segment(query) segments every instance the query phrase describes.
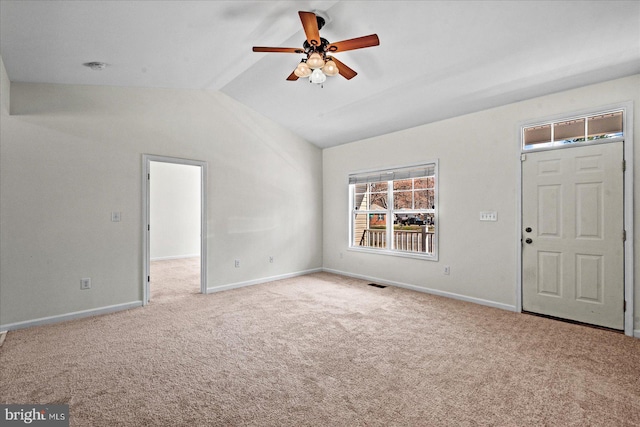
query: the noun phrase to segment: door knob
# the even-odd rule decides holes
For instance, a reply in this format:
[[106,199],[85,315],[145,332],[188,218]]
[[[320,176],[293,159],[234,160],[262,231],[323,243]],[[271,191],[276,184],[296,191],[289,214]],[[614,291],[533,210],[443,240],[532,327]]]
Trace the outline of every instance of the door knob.
[[532,228],[530,227],[528,227],[524,230],[528,233],[532,232]]
[[528,238],[524,241],[528,244],[531,244],[533,242],[531,238]]

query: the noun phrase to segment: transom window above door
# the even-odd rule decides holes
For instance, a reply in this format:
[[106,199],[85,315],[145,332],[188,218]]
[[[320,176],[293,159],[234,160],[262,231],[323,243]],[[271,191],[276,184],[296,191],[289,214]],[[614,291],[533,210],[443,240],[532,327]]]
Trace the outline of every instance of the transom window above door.
[[522,151],[556,148],[569,144],[597,142],[617,138],[624,137],[623,121],[623,110],[611,111],[548,122],[522,127]]

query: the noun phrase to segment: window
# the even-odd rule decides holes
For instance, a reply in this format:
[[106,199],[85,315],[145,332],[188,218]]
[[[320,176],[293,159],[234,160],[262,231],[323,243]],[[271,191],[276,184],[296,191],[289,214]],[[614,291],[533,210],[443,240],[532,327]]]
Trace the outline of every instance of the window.
[[584,143],[608,139],[616,138],[624,136],[623,131],[623,111],[613,111],[554,122],[540,124],[523,128],[523,150],[527,151],[530,150],[556,148],[567,144]]
[[349,178],[350,210],[350,248],[396,255],[433,259],[437,259],[437,161],[414,166],[351,174]]

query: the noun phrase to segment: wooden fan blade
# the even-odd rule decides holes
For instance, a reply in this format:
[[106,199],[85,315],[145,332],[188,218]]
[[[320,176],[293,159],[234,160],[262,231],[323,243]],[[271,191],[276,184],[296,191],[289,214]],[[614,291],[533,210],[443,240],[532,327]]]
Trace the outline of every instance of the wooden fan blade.
[[321,42],[320,37],[316,15],[312,12],[298,11],[305,34],[307,38],[307,42],[312,46],[320,46]]
[[340,61],[334,57],[330,57],[336,64],[338,68],[339,72],[339,74],[346,78],[348,81],[357,75],[357,72],[350,68]]
[[330,52],[341,52],[351,50],[359,49],[369,47],[376,46],[380,44],[378,36],[375,34],[365,36],[342,41],[330,44],[327,49]]
[[299,77],[295,75],[295,71],[293,72],[288,76],[286,80],[289,81],[296,81],[298,78]]
[[296,48],[276,47],[266,47],[254,46],[253,48],[253,52],[262,52],[285,53],[300,53],[298,54],[304,53],[304,50],[300,48]]

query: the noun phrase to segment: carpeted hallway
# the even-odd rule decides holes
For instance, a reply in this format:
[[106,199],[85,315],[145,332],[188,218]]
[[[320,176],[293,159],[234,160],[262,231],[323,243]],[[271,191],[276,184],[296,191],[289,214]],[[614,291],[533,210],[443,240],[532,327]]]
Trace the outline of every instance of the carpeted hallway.
[[[620,334],[482,306],[392,287],[374,288],[361,280],[320,273],[207,295],[199,294],[199,279],[184,281],[180,290],[169,282],[152,288],[152,303],[146,307],[97,317],[9,332],[0,351],[0,400],[4,403],[69,403],[72,426],[543,426],[640,426],[640,341]],[[166,264],[167,270],[194,269]]]
[[197,294],[201,292],[200,283],[200,257],[187,258],[155,261],[150,262],[150,301],[159,302],[170,299],[186,297],[192,294]]

